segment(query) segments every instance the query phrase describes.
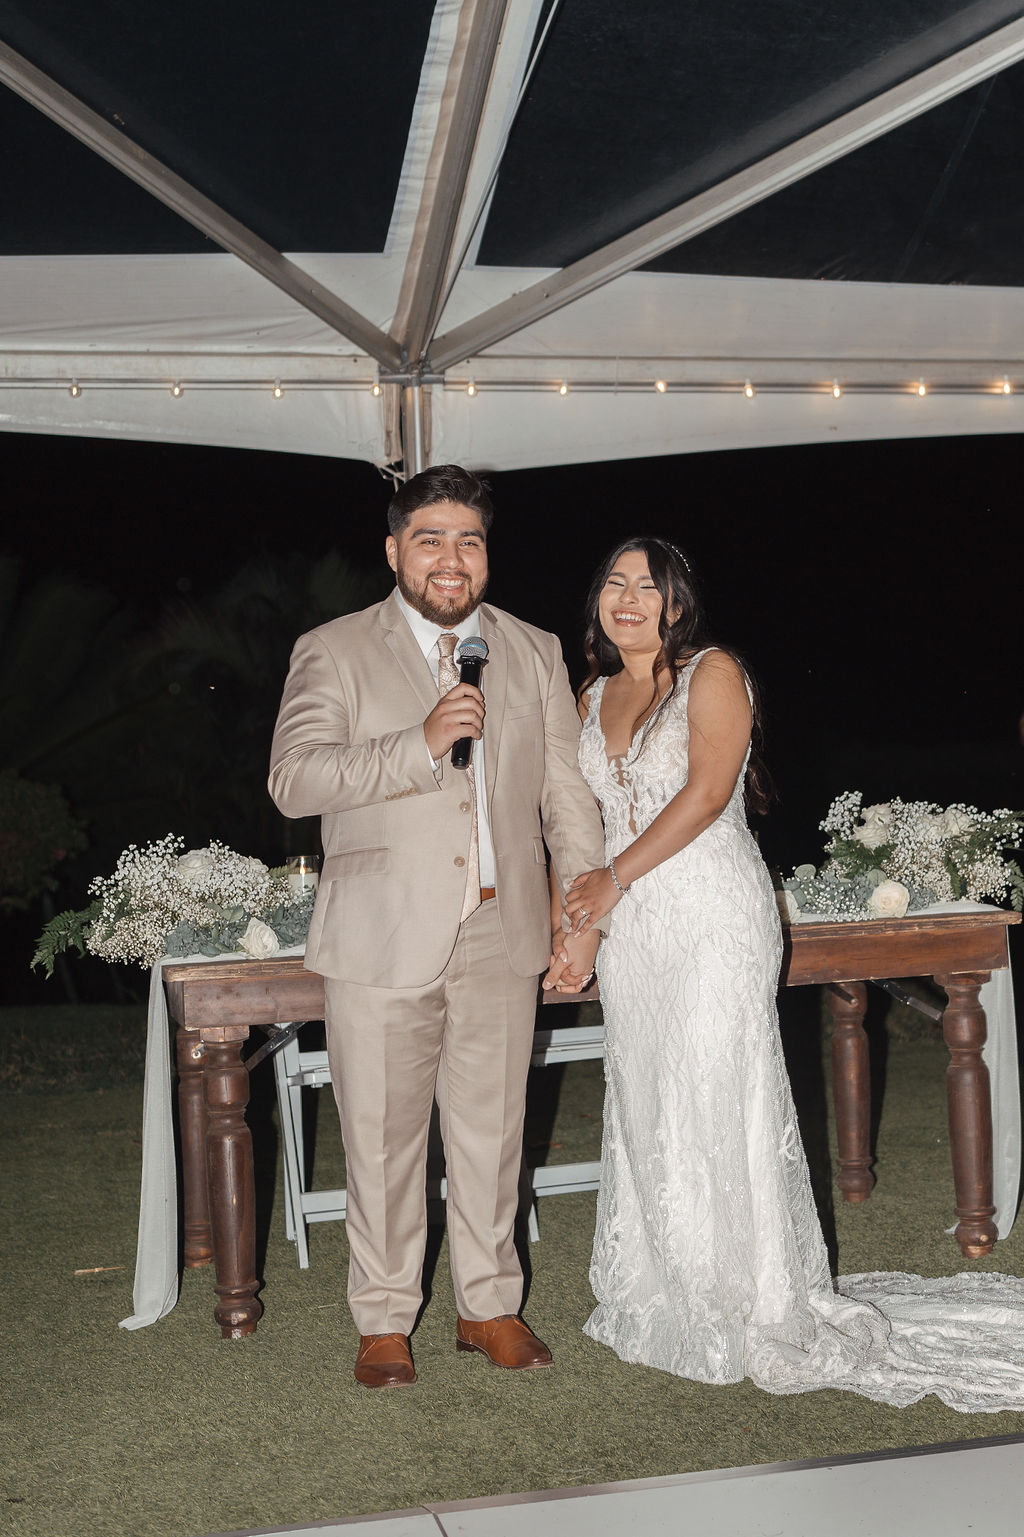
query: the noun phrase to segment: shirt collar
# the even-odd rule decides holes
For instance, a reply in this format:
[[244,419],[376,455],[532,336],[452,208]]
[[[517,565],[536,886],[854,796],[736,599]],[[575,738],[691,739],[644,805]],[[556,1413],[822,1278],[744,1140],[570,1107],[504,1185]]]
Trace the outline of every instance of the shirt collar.
[[428,620],[408,603],[397,588],[395,594],[397,603],[408,623],[424,657],[428,657],[436,646],[439,634],[455,632],[460,642],[479,633],[479,609],[475,610],[457,625],[449,627],[440,626]]

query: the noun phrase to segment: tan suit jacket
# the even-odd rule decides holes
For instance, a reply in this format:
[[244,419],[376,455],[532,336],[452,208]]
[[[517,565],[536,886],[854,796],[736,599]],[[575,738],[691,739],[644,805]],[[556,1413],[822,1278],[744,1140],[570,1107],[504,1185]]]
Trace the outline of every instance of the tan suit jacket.
[[[443,973],[458,936],[472,819],[465,772],[452,768],[449,754],[434,773],[421,726],[438,699],[431,672],[393,594],[380,605],[332,621],[302,636],[295,646],[273,741],[269,790],[280,811],[293,818],[321,814],[325,861],[306,949],[306,966],[328,977],[383,987],[422,987]],[[560,884],[605,860],[599,810],[576,765],[579,722],[557,638],[488,605],[480,606],[479,631],[490,649],[482,686],[486,701],[485,772],[501,932],[512,970],[523,977],[541,972],[548,962],[550,940],[545,841]]]

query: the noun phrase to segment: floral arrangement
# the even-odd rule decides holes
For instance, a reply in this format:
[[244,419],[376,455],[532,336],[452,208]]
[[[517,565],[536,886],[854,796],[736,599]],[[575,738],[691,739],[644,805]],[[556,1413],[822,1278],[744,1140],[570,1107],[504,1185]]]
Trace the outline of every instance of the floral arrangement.
[[938,901],[1002,899],[1009,893],[1010,904],[1019,911],[1024,903],[1024,872],[1007,853],[1020,847],[1024,813],[1001,809],[988,814],[959,803],[943,808],[934,803],[896,799],[862,808],[863,793],[849,790],[835,798],[820,828],[831,835],[822,865],[801,864],[782,883],[780,900],[791,922],[804,910],[834,919],[897,918]]
[[183,853],[185,840],[172,834],[140,848],[131,844],[121,855],[112,876],[94,878],[88,889],[94,899],[87,909],[60,913],[42,931],[32,963],[52,975],[55,956],[73,946],[81,956],[87,951],[109,961],[133,961],[147,968],[163,956],[214,955],[237,951],[262,959],[306,938],[314,897],[313,890],[292,888],[284,868],[270,869],[258,859],[238,854],[219,842]]

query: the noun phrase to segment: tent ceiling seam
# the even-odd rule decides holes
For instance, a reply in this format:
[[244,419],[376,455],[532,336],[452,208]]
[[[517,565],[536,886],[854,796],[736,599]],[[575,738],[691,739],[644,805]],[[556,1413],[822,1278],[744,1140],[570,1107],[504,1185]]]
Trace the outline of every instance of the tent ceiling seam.
[[398,318],[392,335],[405,357],[416,364],[435,329],[477,139],[509,0],[468,0],[460,15],[460,23],[425,179],[420,209],[403,279],[397,308]]

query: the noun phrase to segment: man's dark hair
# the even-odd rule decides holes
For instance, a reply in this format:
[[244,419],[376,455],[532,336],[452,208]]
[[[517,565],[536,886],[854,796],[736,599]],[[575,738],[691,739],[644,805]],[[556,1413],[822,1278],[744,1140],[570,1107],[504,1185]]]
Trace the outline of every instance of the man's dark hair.
[[397,490],[388,507],[388,527],[391,534],[396,536],[407,526],[412,514],[423,507],[443,502],[452,502],[464,505],[478,514],[486,535],[493,519],[493,507],[486,483],[474,474],[457,465],[442,465],[427,468],[407,481]]

